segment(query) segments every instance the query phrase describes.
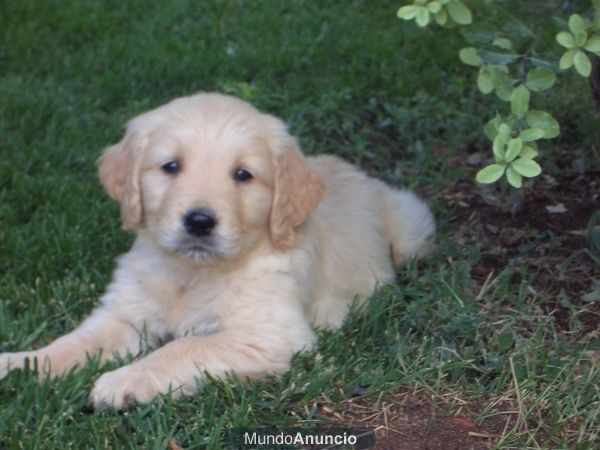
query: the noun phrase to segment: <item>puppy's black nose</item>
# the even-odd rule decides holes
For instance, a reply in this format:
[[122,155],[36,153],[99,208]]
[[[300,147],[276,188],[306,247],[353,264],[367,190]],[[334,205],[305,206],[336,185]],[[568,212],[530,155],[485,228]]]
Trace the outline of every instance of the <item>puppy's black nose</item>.
[[215,227],[217,222],[212,212],[205,209],[198,209],[190,211],[184,216],[183,223],[185,229],[189,234],[200,237],[209,235]]

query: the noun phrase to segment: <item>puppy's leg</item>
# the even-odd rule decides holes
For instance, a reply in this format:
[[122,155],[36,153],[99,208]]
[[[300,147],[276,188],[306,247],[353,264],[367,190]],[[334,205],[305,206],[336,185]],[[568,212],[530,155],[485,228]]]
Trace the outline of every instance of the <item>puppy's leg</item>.
[[68,334],[57,339],[47,346],[33,351],[0,354],[0,380],[11,370],[24,368],[28,359],[33,367],[34,360],[37,360],[40,376],[59,376],[74,367],[85,363],[88,356],[93,356],[102,350],[101,358],[105,360],[111,358],[114,352],[123,355],[129,352],[135,354],[139,352],[141,341],[139,333],[133,327],[110,312],[99,308],[75,330]]
[[383,201],[381,213],[384,221],[384,234],[392,245],[394,265],[398,265],[408,258],[425,256],[430,251],[432,238],[435,231],[435,223],[432,213],[426,204],[413,193],[409,191],[397,191],[382,184],[381,188]]
[[[287,370],[294,352],[311,346],[314,338],[312,331],[306,323],[296,323],[292,332],[288,329],[281,329],[274,335],[270,329],[267,335],[263,327],[244,330],[223,331],[210,336],[188,336],[173,341],[149,355],[129,365],[104,374],[97,381],[91,394],[90,398],[95,407],[100,408],[110,406],[119,409],[133,402],[144,403],[150,402],[156,395],[171,392],[175,398],[185,395],[191,395],[196,391],[197,381],[205,372],[216,377],[223,377],[231,371],[241,378],[256,378],[271,373],[279,373]],[[293,332],[296,342],[292,344],[289,339]]]

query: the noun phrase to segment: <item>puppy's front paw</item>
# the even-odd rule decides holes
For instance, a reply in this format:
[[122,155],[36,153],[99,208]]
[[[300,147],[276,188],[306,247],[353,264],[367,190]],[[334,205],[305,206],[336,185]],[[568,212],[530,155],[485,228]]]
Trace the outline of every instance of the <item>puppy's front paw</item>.
[[148,373],[143,367],[138,367],[131,365],[103,374],[96,382],[90,396],[90,400],[97,409],[111,407],[116,409],[120,409],[134,403],[148,403],[160,393],[164,393],[168,391],[169,386],[161,386],[155,374]]

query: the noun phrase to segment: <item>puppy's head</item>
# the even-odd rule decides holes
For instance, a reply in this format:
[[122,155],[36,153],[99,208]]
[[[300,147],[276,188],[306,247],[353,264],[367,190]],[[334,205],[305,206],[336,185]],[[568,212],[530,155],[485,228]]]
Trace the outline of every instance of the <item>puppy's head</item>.
[[263,238],[269,238],[276,247],[290,247],[294,241],[294,228],[302,223],[318,204],[323,192],[322,183],[301,154],[294,138],[288,133],[284,124],[274,117],[261,113],[244,101],[218,94],[199,94],[179,99],[141,115],[129,122],[125,136],[120,142],[106,149],[99,161],[99,173],[102,184],[111,197],[120,202],[123,227],[148,233],[157,244],[167,251],[180,254],[198,261],[233,257],[247,251]]

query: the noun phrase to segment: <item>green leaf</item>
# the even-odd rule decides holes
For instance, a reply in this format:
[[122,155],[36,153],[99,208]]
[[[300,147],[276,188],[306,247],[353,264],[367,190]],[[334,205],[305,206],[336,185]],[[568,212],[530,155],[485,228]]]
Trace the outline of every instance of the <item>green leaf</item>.
[[503,82],[496,87],[496,91],[495,91],[497,96],[504,101],[510,101],[511,96],[513,89],[513,87],[511,82],[507,77]]
[[544,131],[543,139],[550,139],[554,138],[560,134],[560,127],[558,123],[554,117],[550,114],[544,111],[538,110],[531,110],[526,113],[525,119],[528,125],[532,128],[538,128]]
[[595,53],[600,52],[600,33],[596,33],[589,37],[584,46],[585,50],[590,51],[588,52]]
[[519,55],[515,53],[497,52],[486,50],[479,50],[478,54],[485,63],[490,64],[494,64],[498,65],[505,64],[509,64],[513,62]]
[[476,23],[465,29],[463,33],[462,33],[467,42],[471,44],[480,46],[489,44],[495,38],[497,33],[491,31],[489,26],[484,26],[480,23]]
[[520,85],[512,91],[510,102],[511,102],[511,110],[518,118],[522,118],[529,109],[530,93],[528,89],[524,85]]
[[555,73],[558,69],[558,65],[557,63],[542,59],[533,57],[530,57],[529,60],[534,66],[551,70]]
[[506,177],[509,184],[515,188],[521,188],[522,184],[522,176],[516,170],[511,167],[513,166],[509,166],[506,171]]
[[498,129],[498,133],[501,137],[502,138],[504,143],[508,142],[508,140],[510,137],[512,130],[510,126],[509,125],[505,123],[501,123]]
[[506,165],[502,164],[492,164],[480,170],[476,175],[476,179],[479,183],[488,184],[492,183],[496,181],[501,178],[505,171]]
[[580,15],[576,14],[572,14],[569,19],[569,28],[573,35],[577,35],[579,33],[583,32],[588,28],[588,24],[586,22]]
[[530,146],[523,146],[519,155],[521,158],[528,159],[532,159],[539,155],[539,151],[534,148]]
[[469,9],[459,0],[451,0],[447,5],[447,9],[450,16],[453,20],[459,24],[463,25],[467,25],[472,23],[472,15]]
[[528,72],[526,79],[526,86],[531,90],[535,92],[539,92],[547,89],[553,86],[556,80],[556,76],[554,72],[550,70],[543,68],[535,68]]
[[506,140],[502,139],[502,137],[499,133],[493,141],[493,152],[496,162],[500,162],[504,161],[505,157],[505,154]]
[[482,65],[483,63],[482,59],[477,54],[478,50],[473,47],[468,47],[460,50],[459,55],[460,60],[465,64],[472,66],[476,66],[477,67]]
[[586,54],[583,51],[579,50],[575,54],[574,59],[574,63],[576,71],[582,76],[586,78],[590,76],[592,68],[591,62]]
[[492,45],[496,46],[505,50],[512,50],[513,47],[510,39],[501,37],[496,37],[492,43]]
[[503,65],[495,65],[493,66],[488,66],[489,71],[492,76],[492,83],[495,88],[500,85],[506,80],[508,72],[507,66]]
[[507,162],[512,162],[519,154],[523,146],[523,141],[519,138],[513,138],[515,139],[510,139],[507,145],[507,149],[503,159]]
[[400,8],[397,13],[397,16],[402,19],[407,20],[411,20],[415,18],[422,7],[417,5],[407,5]]
[[523,176],[529,178],[537,176],[541,173],[541,168],[537,162],[532,159],[527,158],[519,158],[511,163],[511,167]]
[[570,33],[564,31],[557,34],[556,37],[557,42],[562,46],[568,49],[574,48],[575,44],[575,39],[573,35]]
[[496,114],[496,116],[487,122],[484,128],[484,132],[487,137],[492,141],[495,139],[498,134],[498,128],[502,123],[502,119],[500,115]]
[[442,26],[446,24],[448,20],[448,17],[446,11],[443,9],[442,8],[439,12],[434,15],[434,17],[437,23]]
[[565,52],[560,59],[559,65],[560,69],[567,69],[574,65],[574,60],[575,54],[579,51],[576,49],[570,49]]
[[[600,210],[596,210],[589,218],[586,228],[587,235],[588,247],[590,251],[596,262],[600,262]],[[600,290],[600,279],[596,287]]]
[[430,21],[430,14],[427,8],[423,6],[418,12],[415,18],[415,20],[418,26],[422,28],[426,26],[427,26]]
[[543,130],[539,128],[529,128],[521,131],[519,136],[522,140],[524,142],[531,142],[540,139],[544,136],[544,130]]
[[433,14],[437,14],[442,9],[440,3],[437,1],[433,1],[427,4],[427,9]]
[[480,91],[484,94],[488,94],[494,90],[493,79],[491,74],[485,66],[480,69],[477,80],[477,85]]
[[575,43],[576,47],[583,47],[585,44],[587,40],[588,36],[586,32],[579,32],[575,37]]

